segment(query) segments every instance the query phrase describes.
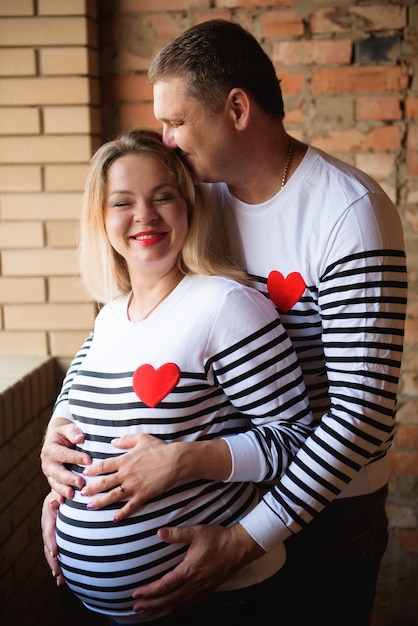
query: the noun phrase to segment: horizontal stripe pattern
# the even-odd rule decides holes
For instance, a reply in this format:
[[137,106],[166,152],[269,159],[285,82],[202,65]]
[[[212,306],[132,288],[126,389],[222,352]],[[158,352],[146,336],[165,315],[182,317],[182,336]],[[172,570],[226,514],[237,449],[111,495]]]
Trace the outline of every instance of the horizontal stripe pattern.
[[[296,355],[272,305],[257,292],[223,279],[188,277],[173,294],[174,300],[161,315],[165,322],[133,325],[126,320],[126,298],[103,308],[96,321],[94,335],[90,336],[75,359],[64,385],[55,411],[67,403],[74,421],[85,432],[85,442],[81,447],[96,460],[121,453],[110,442],[126,433],[149,433],[167,442],[207,439],[222,436],[243,436],[264,458],[261,480],[268,481],[280,475],[311,430],[312,419]],[[183,558],[185,548],[161,543],[156,534],[157,528],[167,525],[221,524],[229,525],[241,519],[258,502],[258,491],[251,482],[222,482],[190,480],[175,484],[174,488],[142,506],[140,512],[116,525],[112,520],[121,503],[96,511],[86,510],[86,499],[76,492],[75,498],[61,506],[57,523],[57,537],[61,566],[68,585],[87,605],[95,610],[121,615],[130,610],[132,589],[157,578],[173,567]],[[144,362],[158,367],[164,355],[164,362],[176,363],[180,369],[180,378],[175,388],[154,408],[147,407],[135,394],[132,383],[135,368]],[[74,472],[81,473],[82,467],[72,467]],[[186,310],[188,323],[183,324]]]
[[[270,506],[295,533],[308,524],[314,515],[339,493],[362,467],[385,455],[393,440],[397,391],[402,357],[407,290],[405,255],[402,250],[378,250],[349,255],[326,269],[321,279],[319,288],[308,286],[305,294],[289,313],[281,314],[281,319],[293,342],[301,365],[313,413],[319,424],[312,436],[304,443],[303,449],[276,489],[266,498]],[[266,293],[266,279],[253,276],[258,288]]]

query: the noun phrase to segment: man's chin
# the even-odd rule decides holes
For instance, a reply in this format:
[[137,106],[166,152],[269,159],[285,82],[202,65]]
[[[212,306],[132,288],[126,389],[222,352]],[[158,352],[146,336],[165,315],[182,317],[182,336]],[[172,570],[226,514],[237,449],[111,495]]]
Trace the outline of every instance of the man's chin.
[[187,161],[187,159],[183,159],[184,162],[188,169],[192,175],[193,176],[194,184],[199,184],[204,182],[208,182],[205,177],[198,172],[195,171],[190,162]]

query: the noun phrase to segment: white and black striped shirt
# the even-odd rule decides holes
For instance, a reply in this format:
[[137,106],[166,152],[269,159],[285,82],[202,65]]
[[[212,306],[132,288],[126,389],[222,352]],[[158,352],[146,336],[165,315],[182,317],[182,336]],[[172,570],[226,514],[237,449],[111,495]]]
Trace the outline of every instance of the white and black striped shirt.
[[232,197],[224,183],[208,186],[212,202],[221,203],[227,217],[229,233],[235,256],[253,278],[256,287],[275,301],[283,323],[294,344],[303,372],[313,414],[319,423],[277,485],[242,523],[258,543],[266,550],[305,527],[332,499],[372,493],[387,483],[389,473],[386,453],[393,439],[397,390],[402,355],[407,289],[407,279],[402,228],[397,209],[378,185],[364,173],[309,146],[303,161],[281,191],[264,204],[248,205]]
[[[84,431],[85,441],[81,447],[97,460],[121,453],[110,442],[124,434],[145,432],[168,442],[197,440],[232,436],[236,444],[234,481],[218,482],[195,479],[177,483],[174,488],[142,506],[136,514],[117,524],[111,520],[121,503],[96,511],[86,509],[87,500],[77,492],[74,499],[61,506],[57,523],[57,538],[61,566],[69,586],[91,609],[114,615],[118,621],[140,621],[140,616],[132,615],[132,590],[159,577],[182,559],[186,547],[166,544],[158,539],[156,529],[167,525],[234,524],[256,505],[259,495],[250,480],[269,481],[280,476],[309,433],[312,421],[302,375],[294,350],[271,302],[256,291],[224,278],[187,275],[165,302],[147,319],[138,323],[129,322],[127,311],[128,297],[118,299],[103,308],[97,317],[93,334],[84,352],[75,360],[55,411],[55,416],[68,416]],[[230,581],[230,587],[251,585],[274,573],[283,563],[282,546],[274,558],[268,555],[235,581]],[[144,371],[143,365],[152,366],[153,370]]]

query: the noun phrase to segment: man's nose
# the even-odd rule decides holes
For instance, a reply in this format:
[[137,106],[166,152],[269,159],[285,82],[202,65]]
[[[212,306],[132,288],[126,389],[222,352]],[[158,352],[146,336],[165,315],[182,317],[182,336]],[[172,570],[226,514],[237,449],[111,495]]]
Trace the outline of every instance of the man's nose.
[[174,136],[174,129],[167,125],[163,126],[162,136],[162,140],[165,145],[170,149],[175,149],[178,147]]

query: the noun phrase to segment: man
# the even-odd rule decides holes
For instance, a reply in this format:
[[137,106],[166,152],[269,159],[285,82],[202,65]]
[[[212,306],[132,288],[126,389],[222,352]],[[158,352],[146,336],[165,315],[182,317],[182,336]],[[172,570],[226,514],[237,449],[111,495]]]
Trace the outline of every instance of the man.
[[[135,593],[135,610],[156,611],[163,608],[177,608],[204,596],[232,573],[284,540],[288,561],[272,580],[272,591],[277,599],[277,623],[305,624],[308,620],[327,625],[367,626],[370,620],[379,565],[387,543],[387,521],[385,511],[388,477],[387,451],[393,439],[396,397],[402,350],[406,300],[406,267],[401,224],[395,207],[377,184],[360,171],[290,137],[284,130],[282,92],[273,66],[255,39],[238,25],[220,19],[194,26],[166,46],[151,63],[148,76],[154,88],[154,113],[163,126],[163,142],[179,151],[200,182],[205,182],[210,200],[223,205],[228,224],[228,235],[237,261],[244,265],[255,286],[273,300],[297,351],[317,427],[286,471],[253,512],[232,528],[206,527],[162,529],[159,534],[165,541],[191,544],[184,561],[168,575]],[[76,433],[48,431],[42,455],[44,472],[61,495],[71,495],[68,478],[59,462],[72,462],[76,453],[65,447],[75,443]],[[111,466],[85,470],[93,476],[105,470],[115,473],[105,480],[114,500],[125,460]],[[140,487],[124,510],[125,515],[145,497]],[[45,543],[54,549],[49,515],[45,514]],[[133,452],[134,441],[125,441],[120,446]],[[153,473],[162,476],[166,470],[154,466]],[[56,562],[47,556],[52,566],[60,576]]]

